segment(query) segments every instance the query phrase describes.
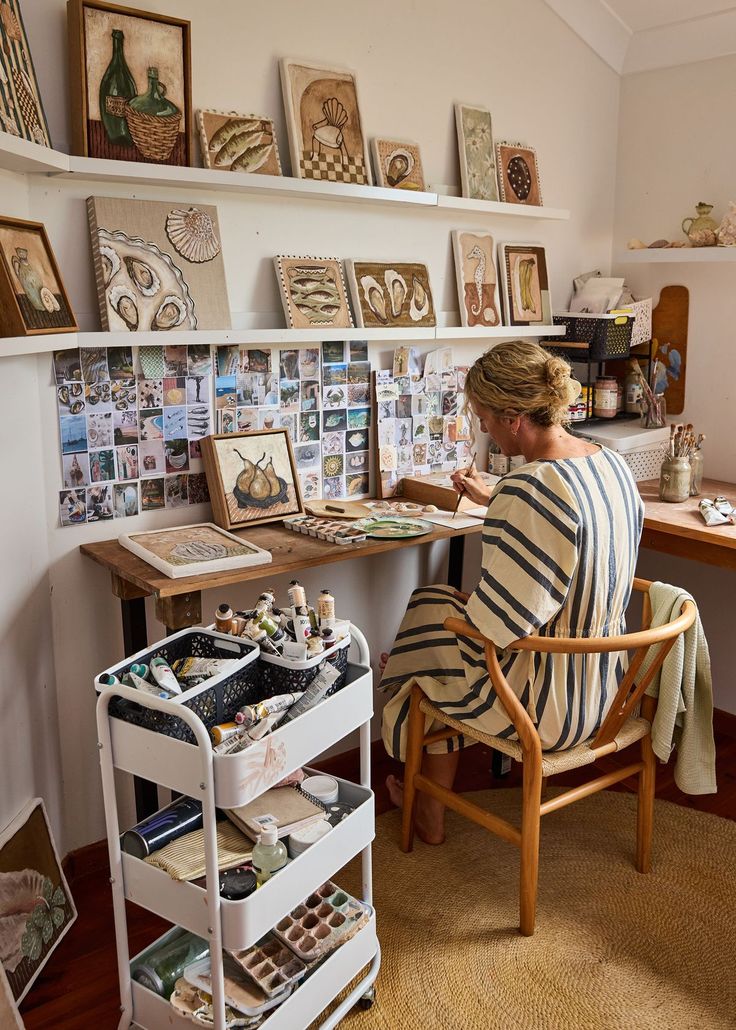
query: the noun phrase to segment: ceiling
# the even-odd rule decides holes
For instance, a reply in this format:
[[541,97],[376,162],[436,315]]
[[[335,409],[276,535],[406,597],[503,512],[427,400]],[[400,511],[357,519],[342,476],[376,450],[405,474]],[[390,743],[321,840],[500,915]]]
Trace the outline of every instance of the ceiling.
[[724,0],[607,0],[546,0],[547,4],[607,63],[620,74],[629,74],[736,54],[736,3]]

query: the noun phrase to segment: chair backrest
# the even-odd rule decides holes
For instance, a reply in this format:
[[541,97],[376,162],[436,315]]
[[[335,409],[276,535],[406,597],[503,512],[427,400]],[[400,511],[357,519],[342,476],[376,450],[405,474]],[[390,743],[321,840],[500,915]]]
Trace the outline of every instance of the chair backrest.
[[[685,601],[677,618],[655,629],[650,628],[651,608],[649,593],[651,582],[634,578],[632,589],[643,594],[642,627],[640,631],[616,636],[579,638],[529,636],[509,644],[509,650],[549,653],[579,654],[586,653],[633,652],[628,669],[622,680],[614,700],[591,745],[594,749],[611,742],[639,703],[645,691],[659,671],[665,659],[678,637],[693,625],[698,611],[692,601]],[[462,619],[450,618],[443,623],[446,629],[460,636],[468,636],[484,642],[489,674],[502,700],[512,692],[501,672],[493,643]],[[635,681],[650,650],[656,647],[644,676]],[[504,681],[499,692],[499,677]]]

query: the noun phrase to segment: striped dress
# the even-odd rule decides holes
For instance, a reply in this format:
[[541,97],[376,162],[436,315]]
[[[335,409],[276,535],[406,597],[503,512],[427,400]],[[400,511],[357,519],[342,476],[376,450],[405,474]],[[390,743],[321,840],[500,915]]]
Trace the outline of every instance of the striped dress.
[[[512,641],[536,633],[545,636],[607,636],[625,632],[625,613],[634,574],[643,519],[643,505],[627,464],[616,453],[604,448],[588,456],[530,463],[501,478],[491,498],[483,527],[482,576],[466,605],[449,586],[431,586],[414,590],[384,672],[380,688],[391,695],[383,713],[383,741],[390,755],[404,761],[411,686],[416,681],[436,706],[482,733],[516,739],[516,733],[487,675],[482,644],[445,632],[443,622],[449,615],[466,619],[499,647],[502,672],[536,724],[544,750],[561,750],[583,742],[596,732],[614,698],[627,655],[623,654],[570,655],[504,651]],[[460,735],[429,746],[430,753],[444,753],[474,742]]]

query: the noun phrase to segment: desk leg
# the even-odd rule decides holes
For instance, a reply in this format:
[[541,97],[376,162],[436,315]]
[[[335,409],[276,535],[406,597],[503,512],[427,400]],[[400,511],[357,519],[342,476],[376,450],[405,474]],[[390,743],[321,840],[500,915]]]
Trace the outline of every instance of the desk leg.
[[[145,605],[145,597],[136,597],[131,599],[121,598],[124,647],[126,657],[136,653],[147,646],[147,635]],[[134,788],[137,820],[140,821],[158,809],[158,798],[157,785],[139,777],[134,776]]]
[[456,589],[461,590],[462,584],[465,536],[455,536],[450,539],[449,547],[448,570],[448,584]]

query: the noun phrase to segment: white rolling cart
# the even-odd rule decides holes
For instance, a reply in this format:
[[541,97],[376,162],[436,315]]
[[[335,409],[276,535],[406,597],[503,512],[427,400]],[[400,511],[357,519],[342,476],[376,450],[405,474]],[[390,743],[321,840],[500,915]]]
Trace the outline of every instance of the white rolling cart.
[[[98,739],[110,863],[121,1000],[120,1030],[133,1026],[146,1030],[191,1030],[192,1023],[178,1016],[165,999],[131,979],[125,900],[131,901],[210,942],[216,1030],[225,1030],[222,948],[233,952],[249,947],[359,852],[362,860],[362,900],[372,905],[371,843],[374,836],[374,799],[370,787],[370,722],[373,706],[372,676],[367,643],[361,631],[352,625],[351,638],[358,660],[348,664],[346,685],[336,694],[239,754],[214,756],[208,731],[193,712],[175,701],[156,698],[124,686],[104,687],[97,701]],[[361,784],[340,780],[340,798],[355,806],[353,813],[246,899],[232,901],[220,898],[216,843],[216,809],[242,806],[355,730],[360,729]],[[117,768],[200,800],[203,806],[207,889],[175,880],[139,859],[122,852],[114,773]],[[356,1003],[371,1004],[380,962],[375,913],[356,935],[332,953],[279,1007],[263,1016],[262,1030],[304,1030],[365,966],[370,967],[355,988],[321,1024],[321,1030],[332,1030]],[[193,732],[197,744],[186,743],[110,716],[109,705],[117,697],[182,718]]]

